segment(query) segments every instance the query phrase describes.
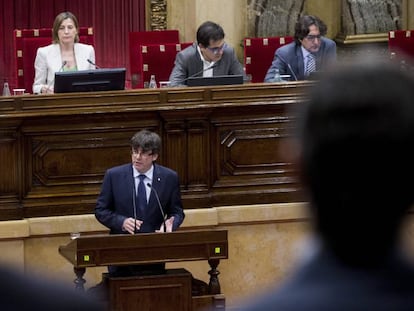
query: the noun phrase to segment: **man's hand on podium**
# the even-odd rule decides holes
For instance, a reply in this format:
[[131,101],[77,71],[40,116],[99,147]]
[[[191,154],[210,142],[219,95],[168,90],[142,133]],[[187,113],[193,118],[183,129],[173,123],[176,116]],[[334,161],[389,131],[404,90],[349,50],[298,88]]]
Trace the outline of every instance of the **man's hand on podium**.
[[[174,221],[174,216],[173,216],[169,218],[165,221],[166,229],[165,233],[166,232],[172,232],[173,225]],[[164,232],[164,223],[163,223],[158,231],[157,229],[156,232]]]
[[129,232],[127,233],[134,234],[134,233],[135,230],[139,230],[143,221],[142,221],[138,219],[134,220],[136,219],[130,217],[125,219],[122,228],[123,230]]

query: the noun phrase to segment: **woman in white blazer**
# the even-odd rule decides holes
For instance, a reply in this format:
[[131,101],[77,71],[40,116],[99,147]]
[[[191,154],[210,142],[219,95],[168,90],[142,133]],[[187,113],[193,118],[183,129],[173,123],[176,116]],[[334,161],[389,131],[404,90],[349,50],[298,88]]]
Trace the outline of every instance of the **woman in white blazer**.
[[95,69],[95,52],[93,46],[79,43],[79,26],[77,18],[70,12],[63,12],[56,16],[53,26],[52,37],[53,43],[44,47],[38,48],[34,66],[35,66],[35,77],[33,85],[33,93],[53,93],[54,81],[55,72],[61,71],[80,70]]

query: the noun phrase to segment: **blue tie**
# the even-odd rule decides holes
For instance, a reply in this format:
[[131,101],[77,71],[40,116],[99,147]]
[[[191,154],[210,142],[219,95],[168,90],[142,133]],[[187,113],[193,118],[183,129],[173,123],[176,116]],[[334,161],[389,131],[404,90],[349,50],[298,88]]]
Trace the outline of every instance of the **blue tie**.
[[316,70],[316,64],[314,55],[310,53],[307,57],[307,62],[306,66],[305,75],[308,76],[313,72]]
[[144,180],[146,177],[145,175],[141,174],[138,176],[140,180],[138,186],[138,191],[137,196],[138,194],[137,200],[138,204],[138,208],[142,216],[143,217],[147,208],[146,188],[145,187]]

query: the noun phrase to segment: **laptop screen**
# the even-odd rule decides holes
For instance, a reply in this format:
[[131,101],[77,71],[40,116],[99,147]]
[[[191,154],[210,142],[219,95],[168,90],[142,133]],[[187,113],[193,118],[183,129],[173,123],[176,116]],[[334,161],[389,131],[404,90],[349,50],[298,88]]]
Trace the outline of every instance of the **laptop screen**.
[[56,93],[82,92],[95,91],[102,91],[123,90],[125,87],[125,78],[126,68],[112,68],[108,69],[101,69],[77,71],[55,72],[54,91]]
[[230,85],[243,84],[243,75],[220,75],[222,76],[204,77],[192,77],[188,78],[187,83],[188,86],[202,86],[223,85]]

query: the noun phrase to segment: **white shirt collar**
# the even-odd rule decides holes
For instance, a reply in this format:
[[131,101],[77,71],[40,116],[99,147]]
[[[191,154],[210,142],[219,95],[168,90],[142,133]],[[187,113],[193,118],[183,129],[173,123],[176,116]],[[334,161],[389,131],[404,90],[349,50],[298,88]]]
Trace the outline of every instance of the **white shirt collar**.
[[307,50],[302,46],[301,47],[304,60],[305,59],[307,59],[307,56],[312,53]]
[[211,62],[206,60],[202,54],[201,51],[200,47],[197,44],[197,50],[199,54],[203,64],[203,77],[209,77],[213,76],[213,69],[205,70],[208,68],[213,65],[214,65],[214,61]]
[[151,165],[150,169],[146,172],[138,172],[134,166],[132,166],[133,168],[133,174],[135,180],[140,174],[144,174],[148,180],[149,179],[151,183],[153,178],[154,165]]

